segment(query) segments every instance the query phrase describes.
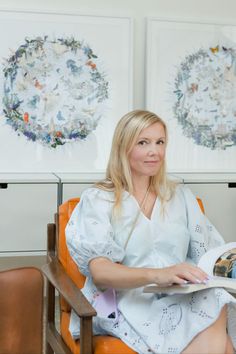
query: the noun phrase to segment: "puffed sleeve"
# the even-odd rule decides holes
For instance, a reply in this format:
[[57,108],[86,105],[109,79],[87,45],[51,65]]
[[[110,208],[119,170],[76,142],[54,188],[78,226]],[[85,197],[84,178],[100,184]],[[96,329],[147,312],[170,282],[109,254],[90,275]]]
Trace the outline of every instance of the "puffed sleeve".
[[82,193],[80,202],[76,206],[66,227],[66,239],[69,252],[81,271],[86,276],[90,275],[88,266],[91,259],[98,257],[105,257],[114,262],[121,262],[123,259],[125,254],[124,249],[115,242],[113,228],[111,224],[112,201],[110,195],[111,193],[100,190],[96,188],[90,188]]
[[190,190],[190,189],[185,186],[184,185],[183,190],[186,206],[187,219],[188,227],[190,234],[190,242],[188,252],[188,256],[193,262],[197,264],[201,256],[210,249],[224,244],[224,240],[216,229],[202,212],[196,199],[196,198]]

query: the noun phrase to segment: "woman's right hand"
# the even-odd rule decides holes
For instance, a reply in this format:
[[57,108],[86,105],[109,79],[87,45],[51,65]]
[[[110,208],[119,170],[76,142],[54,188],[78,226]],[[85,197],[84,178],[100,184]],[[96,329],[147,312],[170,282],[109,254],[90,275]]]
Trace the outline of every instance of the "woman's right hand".
[[166,286],[174,284],[183,284],[187,282],[196,283],[206,283],[209,278],[207,274],[203,270],[198,267],[188,263],[182,263],[160,269],[151,269],[151,283],[155,283],[161,286]]

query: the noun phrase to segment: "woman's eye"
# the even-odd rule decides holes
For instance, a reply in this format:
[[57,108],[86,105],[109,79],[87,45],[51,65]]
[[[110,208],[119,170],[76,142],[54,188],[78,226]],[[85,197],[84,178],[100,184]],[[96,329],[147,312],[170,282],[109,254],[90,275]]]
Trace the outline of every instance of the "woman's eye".
[[143,140],[142,140],[138,142],[138,145],[143,145],[147,144],[147,141]]
[[160,140],[156,142],[158,143],[156,144],[160,145],[165,144],[165,141],[164,140]]

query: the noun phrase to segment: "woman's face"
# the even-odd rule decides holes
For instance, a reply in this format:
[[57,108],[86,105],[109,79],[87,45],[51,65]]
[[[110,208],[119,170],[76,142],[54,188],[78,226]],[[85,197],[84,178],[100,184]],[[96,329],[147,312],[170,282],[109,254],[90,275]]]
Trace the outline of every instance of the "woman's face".
[[163,162],[165,157],[166,145],[166,136],[164,126],[160,123],[154,123],[154,124],[142,130],[137,139],[134,146],[130,152],[128,157],[133,179],[135,177],[148,176],[152,176],[156,175],[159,171]]

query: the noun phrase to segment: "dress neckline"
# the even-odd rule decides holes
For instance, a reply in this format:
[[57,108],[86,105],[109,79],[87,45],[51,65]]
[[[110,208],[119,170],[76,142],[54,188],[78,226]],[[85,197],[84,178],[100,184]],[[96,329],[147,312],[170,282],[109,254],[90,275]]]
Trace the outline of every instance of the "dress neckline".
[[137,209],[139,209],[140,210],[140,214],[144,218],[148,221],[152,221],[155,209],[157,204],[159,200],[159,199],[157,196],[153,205],[152,211],[150,217],[151,218],[147,217],[143,212],[141,208],[141,211],[140,208],[140,206],[138,202],[134,196],[127,191],[124,192],[133,200],[135,204]]

